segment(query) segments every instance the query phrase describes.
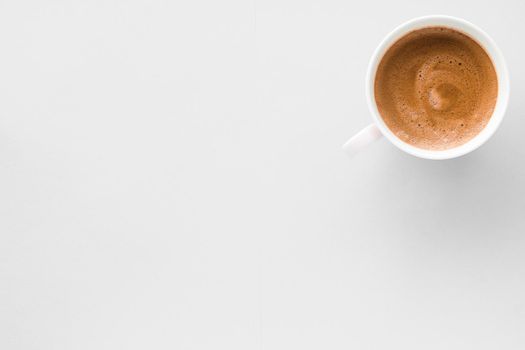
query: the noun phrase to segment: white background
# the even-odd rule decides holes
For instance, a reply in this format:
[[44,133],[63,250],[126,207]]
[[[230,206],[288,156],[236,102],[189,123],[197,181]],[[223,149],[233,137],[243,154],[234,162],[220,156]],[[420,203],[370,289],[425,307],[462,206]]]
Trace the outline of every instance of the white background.
[[[525,5],[519,1],[371,1],[323,0],[214,1],[106,0],[36,1],[8,0],[0,2],[0,348],[5,350],[90,349],[521,349],[525,347],[525,210],[524,63]],[[392,28],[413,17],[435,13],[464,17],[486,30],[502,49],[510,69],[512,90],[507,116],[493,139],[472,154],[456,160],[439,162],[415,159],[381,140],[350,161],[339,149],[344,141],[371,121],[363,94],[366,65],[376,45]]]

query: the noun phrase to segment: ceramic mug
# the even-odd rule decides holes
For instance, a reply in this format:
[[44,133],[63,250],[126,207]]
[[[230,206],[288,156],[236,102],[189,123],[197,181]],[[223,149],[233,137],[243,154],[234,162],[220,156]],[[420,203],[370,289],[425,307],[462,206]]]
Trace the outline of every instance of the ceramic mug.
[[[343,145],[343,149],[348,155],[353,155],[372,142],[383,136],[400,149],[410,154],[421,158],[441,160],[455,158],[466,154],[478,148],[492,136],[499,126],[504,116],[507,107],[510,87],[508,71],[502,54],[494,42],[486,33],[476,26],[462,19],[448,16],[432,15],[413,19],[401,25],[388,34],[375,51],[369,64],[366,79],[366,98],[373,119],[373,123],[359,132]],[[498,94],[496,104],[492,115],[488,123],[480,133],[466,143],[456,147],[444,150],[432,150],[415,147],[399,139],[387,126],[379,113],[374,96],[374,84],[377,68],[384,54],[396,41],[408,33],[418,29],[434,26],[448,27],[468,35],[480,44],[492,60],[498,79]]]

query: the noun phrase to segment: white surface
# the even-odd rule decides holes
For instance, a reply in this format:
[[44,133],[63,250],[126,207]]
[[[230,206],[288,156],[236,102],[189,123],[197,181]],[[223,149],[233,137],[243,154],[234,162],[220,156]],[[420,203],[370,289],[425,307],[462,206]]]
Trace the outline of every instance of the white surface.
[[[523,106],[525,67],[523,3],[442,0],[437,2],[365,1],[359,9],[352,1],[131,1],[34,1],[4,1],[0,5],[0,322],[0,349],[403,349],[523,349],[525,345],[525,147]],[[395,26],[412,17],[439,12],[462,17],[484,28],[502,48],[511,72],[512,93],[507,116],[493,139],[467,157],[443,162],[425,161],[405,154],[383,140],[350,161],[340,149],[345,140],[370,122],[364,94],[365,68],[376,44]]]

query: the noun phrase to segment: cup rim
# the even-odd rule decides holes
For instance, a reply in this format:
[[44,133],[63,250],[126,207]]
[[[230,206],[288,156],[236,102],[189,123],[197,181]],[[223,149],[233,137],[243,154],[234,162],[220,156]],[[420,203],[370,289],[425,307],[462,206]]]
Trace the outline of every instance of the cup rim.
[[[495,43],[489,35],[477,26],[461,18],[443,15],[429,15],[415,18],[403,23],[390,32],[381,42],[375,50],[369,64],[366,79],[366,92],[368,104],[375,123],[386,138],[401,150],[417,157],[437,160],[450,159],[462,156],[473,151],[490,139],[501,123],[507,107],[510,90],[508,71],[503,55]],[[494,110],[488,123],[479,134],[464,144],[446,150],[432,150],[416,147],[405,142],[396,136],[388,127],[379,113],[375,98],[374,85],[376,72],[380,62],[387,50],[399,39],[411,31],[432,26],[439,26],[448,27],[466,34],[478,43],[487,53],[495,68],[498,81],[498,94]]]

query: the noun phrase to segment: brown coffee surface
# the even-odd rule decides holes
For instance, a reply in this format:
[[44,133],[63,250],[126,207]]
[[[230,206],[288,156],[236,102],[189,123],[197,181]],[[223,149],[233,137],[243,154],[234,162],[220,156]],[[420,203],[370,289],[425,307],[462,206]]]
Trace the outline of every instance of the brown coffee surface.
[[375,78],[374,93],[379,112],[389,129],[402,140],[417,147],[434,150],[448,149],[461,145],[473,138],[486,126],[494,110],[498,93],[497,76],[491,59],[480,45],[468,36],[452,29],[441,27],[430,27],[414,31],[401,38],[390,47],[380,62]]

